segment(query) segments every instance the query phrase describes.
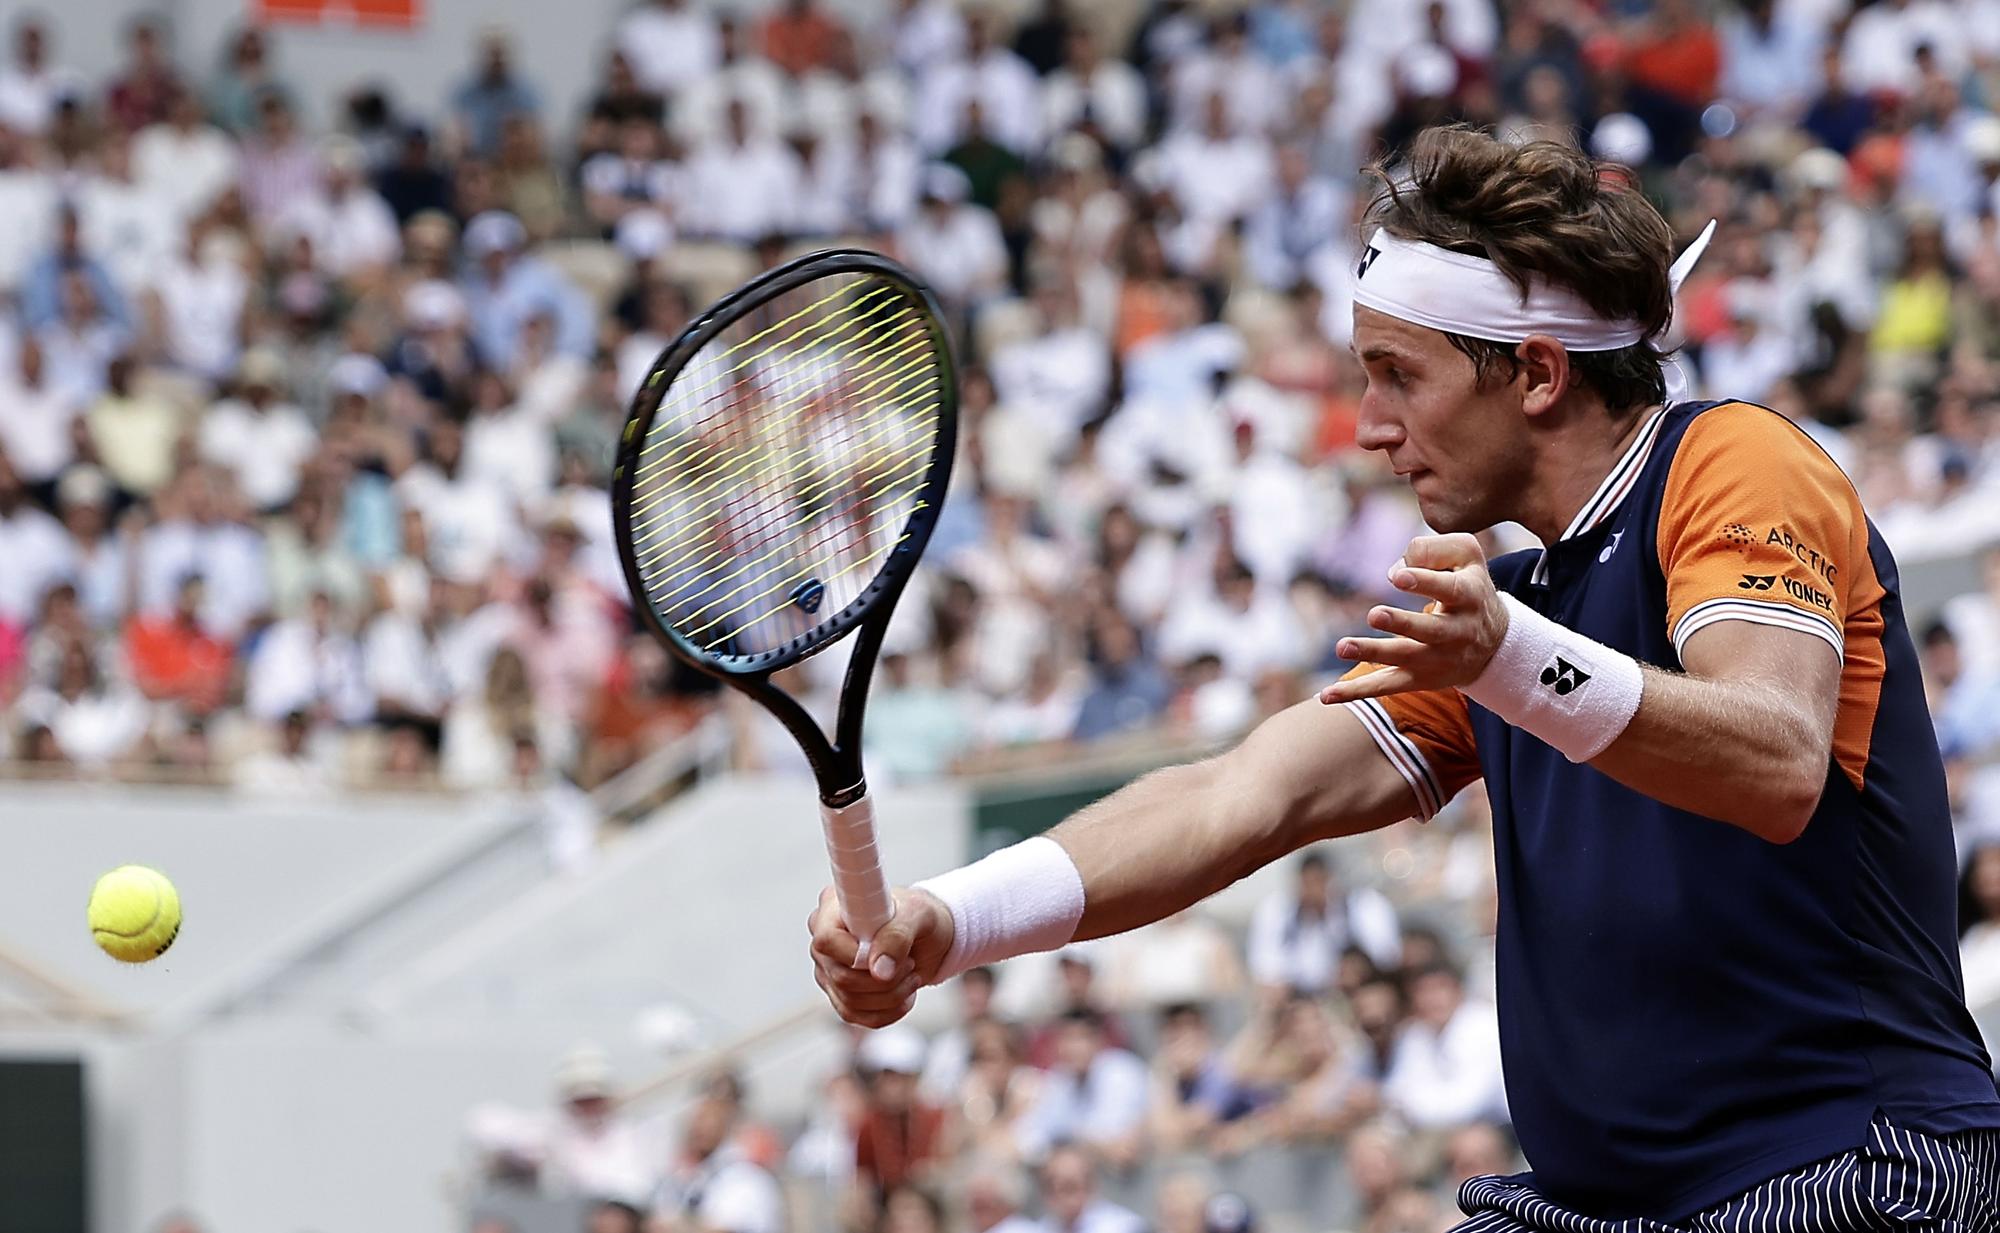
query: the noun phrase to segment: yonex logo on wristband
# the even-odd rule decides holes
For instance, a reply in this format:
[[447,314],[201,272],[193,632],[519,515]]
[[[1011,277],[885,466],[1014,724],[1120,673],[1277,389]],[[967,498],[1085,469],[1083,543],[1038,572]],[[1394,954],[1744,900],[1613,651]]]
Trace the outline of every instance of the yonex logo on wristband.
[[1567,696],[1592,679],[1591,674],[1586,673],[1560,656],[1556,656],[1542,671],[1539,678],[1541,684],[1550,688],[1559,696]]

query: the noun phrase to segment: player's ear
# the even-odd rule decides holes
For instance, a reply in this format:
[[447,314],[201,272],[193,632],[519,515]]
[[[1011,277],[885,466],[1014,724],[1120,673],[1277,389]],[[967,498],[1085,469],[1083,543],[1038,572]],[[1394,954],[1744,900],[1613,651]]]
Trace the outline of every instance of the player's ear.
[[1544,414],[1553,408],[1567,391],[1571,382],[1567,350],[1561,342],[1547,335],[1538,334],[1530,336],[1517,345],[1515,354],[1518,366],[1517,379],[1522,388],[1524,413],[1531,415]]

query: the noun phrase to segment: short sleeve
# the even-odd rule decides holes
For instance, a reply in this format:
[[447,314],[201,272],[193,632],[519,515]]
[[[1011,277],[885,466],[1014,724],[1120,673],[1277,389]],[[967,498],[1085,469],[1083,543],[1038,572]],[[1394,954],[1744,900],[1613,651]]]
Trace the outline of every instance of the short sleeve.
[[[1414,792],[1420,819],[1429,820],[1464,787],[1482,777],[1465,697],[1455,690],[1426,690],[1358,700],[1342,704],[1361,721],[1363,727]],[[1362,664],[1347,673],[1348,679],[1380,670],[1379,665]]]
[[1658,523],[1658,559],[1667,586],[1667,632],[1678,656],[1695,633],[1718,622],[1736,620],[1795,630],[1819,637],[1844,659],[1844,630],[1854,558],[1866,552],[1865,521],[1853,486],[1835,463],[1802,432],[1774,412],[1742,403],[1703,412],[1687,429],[1670,469]]

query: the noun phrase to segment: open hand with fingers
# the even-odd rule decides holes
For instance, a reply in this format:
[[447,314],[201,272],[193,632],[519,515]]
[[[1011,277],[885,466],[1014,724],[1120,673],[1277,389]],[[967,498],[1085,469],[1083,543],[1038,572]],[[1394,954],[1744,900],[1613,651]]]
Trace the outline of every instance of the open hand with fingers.
[[1377,605],[1367,615],[1368,626],[1389,636],[1342,638],[1336,650],[1345,659],[1379,665],[1382,669],[1346,678],[1321,690],[1320,701],[1331,704],[1412,691],[1452,688],[1470,684],[1484,671],[1508,630],[1509,615],[1486,568],[1485,556],[1477,540],[1467,533],[1416,537],[1388,577],[1399,590],[1434,601],[1421,612]]
[[808,920],[815,979],[843,1021],[874,1029],[896,1022],[909,1012],[919,989],[935,980],[954,942],[954,922],[949,910],[927,890],[895,889],[893,918],[870,939],[866,968],[855,966],[860,943],[843,921],[834,889],[828,886]]

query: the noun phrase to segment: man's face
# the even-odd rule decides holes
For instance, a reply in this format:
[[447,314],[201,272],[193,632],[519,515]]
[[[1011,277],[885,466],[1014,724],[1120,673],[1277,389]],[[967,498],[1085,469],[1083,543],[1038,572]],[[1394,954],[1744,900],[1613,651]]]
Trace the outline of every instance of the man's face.
[[1056,1052],[1059,1063],[1063,1068],[1076,1074],[1082,1074],[1088,1071],[1099,1050],[1100,1036],[1098,1030],[1088,1024],[1074,1022],[1064,1024],[1059,1033]]
[[1511,497],[1526,486],[1533,458],[1516,382],[1495,380],[1481,391],[1472,359],[1454,348],[1443,333],[1400,320],[1357,304],[1354,309],[1353,347],[1369,378],[1360,405],[1356,441],[1364,448],[1384,452],[1397,475],[1407,478],[1425,521],[1438,533],[1476,532],[1511,519]]
[[1433,972],[1419,979],[1411,989],[1412,1009],[1415,1017],[1433,1027],[1441,1029],[1449,1020],[1460,1004],[1461,992],[1458,982],[1447,973]]
[[1299,897],[1303,906],[1324,907],[1327,901],[1329,885],[1329,874],[1323,866],[1311,865],[1301,869],[1299,877]]
[[1089,1202],[1092,1188],[1088,1164],[1079,1153],[1072,1150],[1055,1153],[1044,1168],[1043,1191],[1045,1209],[1062,1225],[1073,1225]]
[[685,1143],[689,1153],[698,1159],[705,1159],[721,1146],[728,1134],[732,1113],[730,1105],[724,1100],[714,1097],[706,1097],[697,1104],[691,1114],[686,1128]]

